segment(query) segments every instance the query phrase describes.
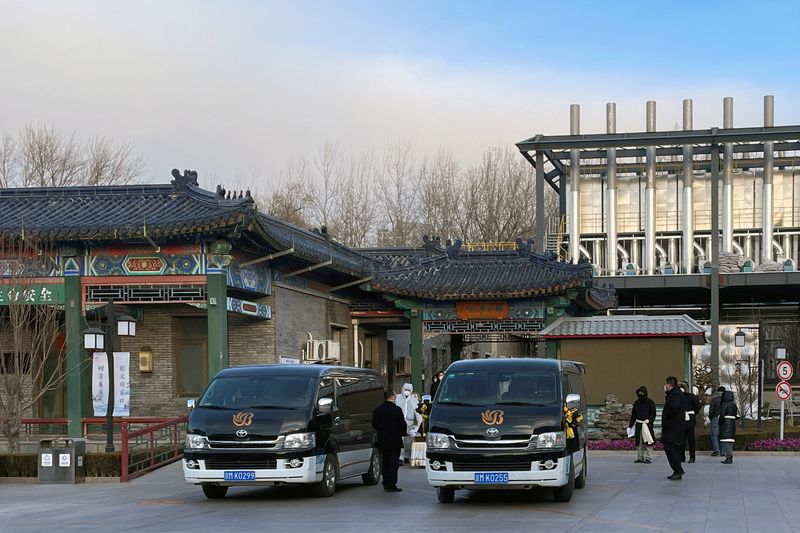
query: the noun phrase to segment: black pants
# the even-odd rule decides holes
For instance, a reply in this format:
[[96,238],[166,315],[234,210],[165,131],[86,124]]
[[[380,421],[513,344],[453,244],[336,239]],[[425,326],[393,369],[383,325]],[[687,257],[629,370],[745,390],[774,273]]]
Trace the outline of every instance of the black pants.
[[684,471],[681,465],[681,459],[680,455],[682,446],[678,444],[664,442],[663,447],[670,466],[675,474],[683,474]]
[[695,430],[695,426],[687,426],[685,429],[685,435],[681,453],[681,457],[685,462],[686,458],[686,454],[687,448],[689,453],[689,458],[693,460],[696,458],[696,449]]
[[400,449],[395,449],[393,450],[381,449],[383,486],[383,487],[388,488],[396,486],[398,481],[398,474]]

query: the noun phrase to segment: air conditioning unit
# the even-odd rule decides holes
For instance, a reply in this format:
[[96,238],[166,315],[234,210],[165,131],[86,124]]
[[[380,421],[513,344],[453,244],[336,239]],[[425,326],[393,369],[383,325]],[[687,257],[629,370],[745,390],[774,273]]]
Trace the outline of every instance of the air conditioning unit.
[[396,363],[396,374],[411,374],[411,357],[405,357],[397,360]]
[[328,357],[327,348],[327,341],[323,340],[307,340],[303,356],[303,361],[320,361],[324,360]]
[[340,358],[340,342],[331,340],[325,341],[326,345],[326,355],[328,359],[332,359],[339,360]]

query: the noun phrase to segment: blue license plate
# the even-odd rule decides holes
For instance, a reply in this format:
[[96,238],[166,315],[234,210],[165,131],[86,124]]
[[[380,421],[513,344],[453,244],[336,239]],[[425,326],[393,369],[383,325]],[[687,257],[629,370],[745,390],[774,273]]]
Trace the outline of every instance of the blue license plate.
[[504,472],[485,472],[481,473],[474,473],[474,482],[477,484],[507,484],[509,480],[509,474]]
[[254,481],[256,478],[255,471],[224,471],[224,481]]

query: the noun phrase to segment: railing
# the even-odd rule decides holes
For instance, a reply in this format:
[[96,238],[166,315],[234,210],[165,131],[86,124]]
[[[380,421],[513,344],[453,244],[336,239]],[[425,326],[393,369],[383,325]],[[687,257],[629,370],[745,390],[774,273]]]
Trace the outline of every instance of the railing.
[[[66,435],[67,431],[68,419],[64,418],[24,418],[20,420],[21,424],[21,432],[28,436],[35,435]],[[54,426],[59,426],[59,429],[55,431],[53,430]],[[32,431],[35,426],[37,431]]]
[[[128,430],[134,429],[145,428],[149,426],[173,420],[173,418],[161,417],[114,417],[113,422],[114,426],[121,430],[121,427],[126,426]],[[106,435],[106,417],[85,417],[81,419],[82,427],[82,433],[86,439],[91,435]]]
[[147,472],[180,459],[183,455],[183,449],[188,415],[172,419],[130,432],[128,423],[121,424],[122,445],[121,450],[121,481],[126,482]]

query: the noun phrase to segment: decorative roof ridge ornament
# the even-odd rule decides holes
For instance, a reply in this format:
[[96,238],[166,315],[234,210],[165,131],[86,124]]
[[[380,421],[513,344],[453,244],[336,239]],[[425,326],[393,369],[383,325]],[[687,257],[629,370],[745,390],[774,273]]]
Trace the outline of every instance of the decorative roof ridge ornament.
[[460,255],[460,250],[462,246],[463,242],[461,239],[456,239],[454,244],[449,238],[446,242],[446,251],[448,256],[452,259],[458,259]]
[[515,241],[516,242],[518,255],[521,257],[530,256],[533,251],[533,240],[529,238],[525,242],[521,237],[517,237]]
[[436,236],[430,237],[427,235],[423,235],[423,249],[426,254],[442,253],[441,241],[440,237]]
[[198,179],[198,175],[196,171],[190,170],[185,170],[182,176],[178,169],[173,169],[171,173],[174,179],[170,181],[173,186],[173,188],[176,192],[180,190],[185,189],[192,185],[199,188]]

